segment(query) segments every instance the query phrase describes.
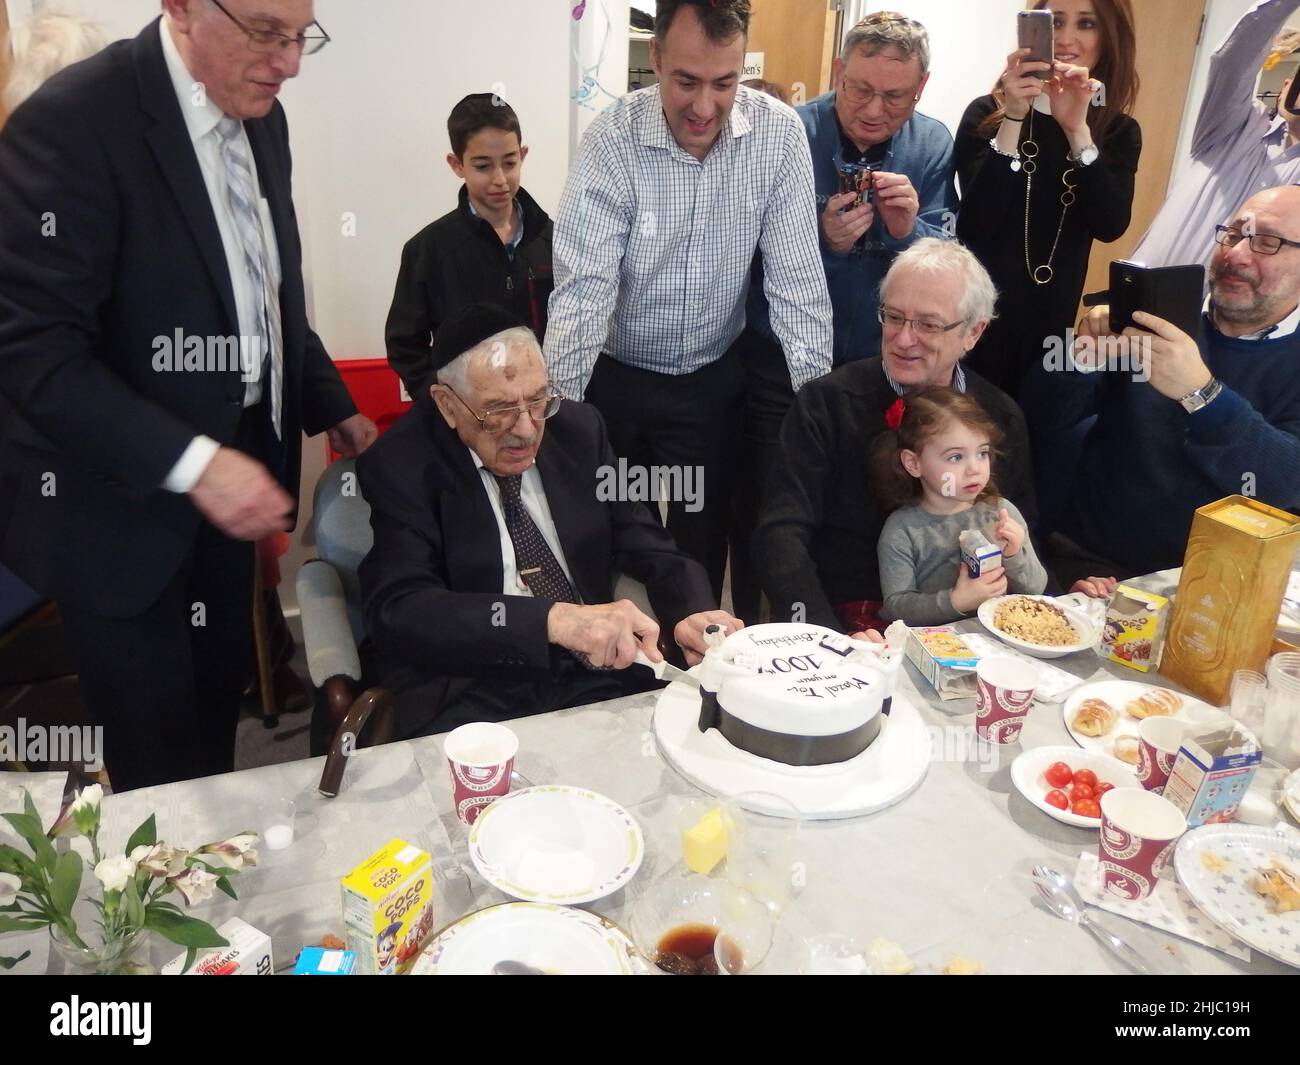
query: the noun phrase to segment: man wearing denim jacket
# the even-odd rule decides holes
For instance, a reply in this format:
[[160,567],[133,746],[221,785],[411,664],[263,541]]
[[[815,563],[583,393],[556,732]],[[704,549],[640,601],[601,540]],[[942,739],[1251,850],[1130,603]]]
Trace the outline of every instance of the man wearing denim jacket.
[[[869,15],[850,31],[834,67],[835,90],[796,108],[809,136],[820,217],[822,255],[834,313],[834,364],[878,355],[881,334],[877,314],[877,287],[894,256],[920,237],[952,237],[958,200],[953,181],[952,136],[940,121],[914,111],[929,76],[929,41],[922,24],[896,15]],[[853,193],[840,193],[840,167],[846,163],[862,163],[873,168],[871,197],[855,208]],[[772,338],[761,284],[751,287],[748,320],[761,335]]]

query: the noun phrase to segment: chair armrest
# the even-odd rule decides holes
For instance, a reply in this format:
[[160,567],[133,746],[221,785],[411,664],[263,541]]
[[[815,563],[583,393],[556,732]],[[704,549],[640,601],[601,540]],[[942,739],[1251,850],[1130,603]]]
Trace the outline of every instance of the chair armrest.
[[327,561],[315,560],[302,566],[297,575],[296,590],[301,613],[305,656],[313,685],[322,689],[331,677],[344,676],[360,683],[362,675],[361,664],[352,628],[349,621],[346,598],[339,574]]
[[363,693],[353,704],[334,736],[318,788],[321,794],[327,797],[336,797],[340,791],[348,760],[357,747],[357,740],[372,715],[378,714],[374,743],[386,743],[392,739],[395,726],[393,710],[394,697],[392,692],[383,688],[372,688]]

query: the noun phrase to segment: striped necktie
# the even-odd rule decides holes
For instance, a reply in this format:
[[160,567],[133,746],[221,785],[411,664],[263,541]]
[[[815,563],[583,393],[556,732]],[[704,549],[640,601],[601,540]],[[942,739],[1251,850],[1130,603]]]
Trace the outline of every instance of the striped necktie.
[[255,294],[256,318],[270,370],[271,421],[277,438],[282,439],[283,342],[279,293],[271,287],[251,165],[244,138],[240,136],[243,123],[227,115],[217,126],[221,141],[221,153],[226,175],[227,196],[247,272]]

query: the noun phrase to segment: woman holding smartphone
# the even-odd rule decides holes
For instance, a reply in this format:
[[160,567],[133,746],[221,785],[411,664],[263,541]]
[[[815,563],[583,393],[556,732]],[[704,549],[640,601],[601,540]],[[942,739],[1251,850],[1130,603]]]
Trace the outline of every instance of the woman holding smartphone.
[[993,94],[973,100],[964,114],[955,143],[955,161],[962,191],[957,234],[984,263],[999,290],[998,315],[966,360],[978,372],[1014,397],[1027,368],[1044,357],[1046,339],[1063,335],[1075,323],[1093,241],[1114,242],[1128,229],[1141,142],[1140,127],[1130,116],[1137,94],[1134,22],[1129,0],[1039,0],[1033,10],[1050,12],[1054,31],[1055,62],[1034,60],[1028,47],[1013,52]]

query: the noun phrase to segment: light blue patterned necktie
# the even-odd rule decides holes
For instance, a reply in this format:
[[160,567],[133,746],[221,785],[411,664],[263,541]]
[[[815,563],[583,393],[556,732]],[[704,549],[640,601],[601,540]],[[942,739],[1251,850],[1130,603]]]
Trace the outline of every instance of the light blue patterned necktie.
[[[256,297],[256,315],[270,369],[269,385],[272,423],[277,437],[282,439],[283,344],[279,292],[272,290],[266,264],[266,250],[263,240],[250,159],[241,132],[242,122],[226,115],[217,126],[221,141],[221,154],[226,174],[227,196],[245,263]],[[263,399],[268,388],[263,374]]]

